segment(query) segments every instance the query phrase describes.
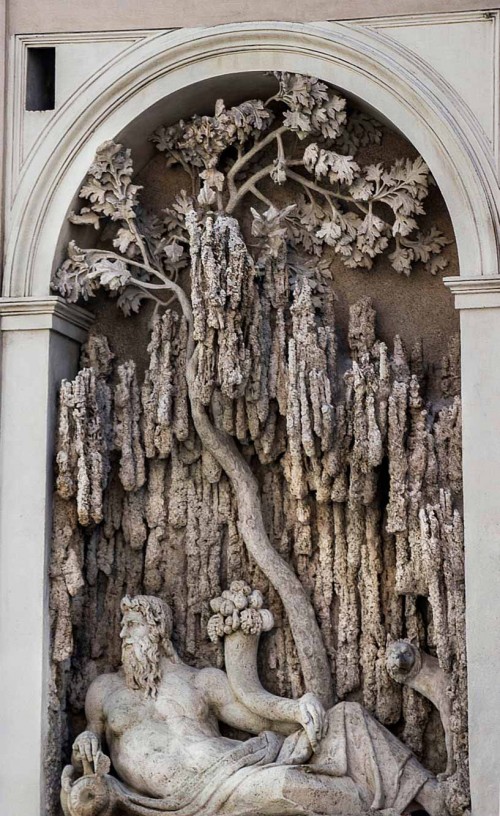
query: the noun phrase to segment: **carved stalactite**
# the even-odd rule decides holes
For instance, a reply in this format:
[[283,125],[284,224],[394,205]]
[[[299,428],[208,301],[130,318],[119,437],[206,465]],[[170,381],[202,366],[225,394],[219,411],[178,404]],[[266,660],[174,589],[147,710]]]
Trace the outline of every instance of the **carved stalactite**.
[[[386,724],[402,724],[405,741],[421,755],[431,707],[413,690],[400,688],[385,671],[385,644],[404,636],[437,655],[440,665],[452,678],[454,752],[459,766],[449,785],[458,804],[466,797],[466,683],[464,641],[463,537],[459,509],[459,468],[454,460],[459,448],[459,397],[455,397],[434,416],[424,405],[417,378],[411,376],[400,341],[392,354],[374,337],[374,313],[366,298],[351,309],[351,364],[340,381],[329,372],[322,333],[306,285],[295,292],[283,371],[288,391],[283,413],[275,396],[271,398],[269,412],[275,412],[275,431],[284,441],[263,459],[257,443],[265,431],[258,426],[256,440],[247,426],[243,449],[255,466],[261,486],[266,529],[275,550],[294,565],[311,596],[327,650],[338,700],[360,694],[364,705]],[[214,458],[194,440],[189,413],[175,427],[190,427],[192,435],[180,440],[173,430],[168,454],[163,446],[157,399],[150,395],[166,383],[180,380],[179,366],[186,365],[182,353],[171,354],[173,325],[179,333],[183,323],[169,311],[153,326],[150,363],[140,401],[133,366],[117,365],[114,402],[97,452],[111,460],[110,478],[103,494],[102,521],[78,517],[78,499],[67,495],[66,481],[58,479],[52,564],[53,665],[67,667],[59,673],[57,707],[81,709],[84,690],[94,675],[119,665],[119,600],[123,593],[152,592],[168,600],[176,611],[178,649],[187,659],[222,661],[220,649],[203,639],[211,599],[228,580],[240,575],[268,590],[270,603],[280,626],[265,648],[268,681],[281,693],[299,695],[305,687],[294,643],[280,601],[245,550],[238,529],[238,506],[227,477]],[[66,384],[60,396],[59,473],[80,449],[96,443],[92,430],[84,440],[73,416],[79,406],[68,407]],[[223,403],[212,402],[215,421],[226,427]],[[170,428],[175,424],[175,397],[171,395],[169,408]],[[131,468],[123,468],[125,429]],[[131,483],[138,459],[145,475]],[[382,462],[387,462],[389,485],[385,495]],[[102,340],[92,336],[83,354],[89,357],[89,347]],[[425,613],[417,604],[418,598],[429,600]],[[315,367],[299,365],[308,354]],[[111,452],[106,440],[115,440]]]

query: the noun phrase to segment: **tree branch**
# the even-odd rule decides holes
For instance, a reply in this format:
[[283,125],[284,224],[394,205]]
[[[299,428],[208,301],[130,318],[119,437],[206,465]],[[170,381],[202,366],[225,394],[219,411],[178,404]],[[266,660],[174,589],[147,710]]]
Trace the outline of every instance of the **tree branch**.
[[272,131],[265,137],[254,145],[251,149],[235,162],[235,163],[230,169],[227,175],[228,182],[233,181],[235,177],[250,160],[261,150],[268,145],[272,143],[272,141],[281,137],[287,130],[286,126],[282,126]]
[[[351,197],[343,195],[333,190],[327,190],[314,182],[289,169],[289,165],[287,165],[285,169],[287,176],[291,179],[316,192],[328,199],[334,198],[333,199],[345,201],[354,205],[362,212],[366,215],[369,211],[357,201]],[[303,164],[301,161],[297,163]]]
[[231,214],[245,195],[253,189],[258,181],[270,174],[273,168],[273,164],[269,164],[251,176],[239,189],[235,188],[236,192],[230,198],[226,206],[226,213]]
[[333,702],[333,683],[327,654],[312,605],[297,575],[271,544],[265,528],[257,480],[238,449],[233,438],[224,431],[213,425],[204,406],[196,393],[196,377],[198,354],[196,348],[187,365],[186,377],[193,421],[196,430],[204,448],[209,451],[223,469],[231,482],[237,502],[238,514],[238,529],[249,553],[277,591],[286,611],[299,658],[307,690],[315,693],[327,709]]
[[168,289],[175,293],[183,314],[188,324],[188,356],[191,356],[193,349],[193,315],[190,302],[186,294],[180,285],[172,281],[157,269],[146,263],[143,263],[126,258],[116,253],[109,251],[92,249],[85,251],[92,254],[103,257],[109,257],[117,259],[133,267],[140,268],[161,280],[162,284],[154,284],[143,281],[140,281],[140,285],[144,288],[150,290],[157,290]]

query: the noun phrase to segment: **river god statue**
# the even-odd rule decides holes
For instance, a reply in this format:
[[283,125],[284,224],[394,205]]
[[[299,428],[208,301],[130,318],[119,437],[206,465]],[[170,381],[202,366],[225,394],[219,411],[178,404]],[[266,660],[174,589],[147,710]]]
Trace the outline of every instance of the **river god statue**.
[[[172,812],[179,816],[318,816],[349,816],[378,812],[393,816],[409,813],[416,803],[431,816],[447,816],[441,786],[403,744],[355,702],[341,702],[326,712],[314,694],[307,693],[297,700],[275,697],[260,685],[257,670],[257,650],[260,633],[273,627],[272,613],[263,608],[262,595],[239,580],[211,603],[214,614],[207,625],[210,638],[224,638],[226,672],[213,668],[195,669],[183,663],[172,646],[172,616],[168,604],[152,596],[125,597],[122,601],[122,668],[116,673],[99,676],[89,687],[86,699],[87,729],[74,741],[72,763],[63,770],[61,799],[65,816],[110,816],[115,813],[142,816]],[[219,721],[251,734],[247,740],[230,739],[220,734]]]

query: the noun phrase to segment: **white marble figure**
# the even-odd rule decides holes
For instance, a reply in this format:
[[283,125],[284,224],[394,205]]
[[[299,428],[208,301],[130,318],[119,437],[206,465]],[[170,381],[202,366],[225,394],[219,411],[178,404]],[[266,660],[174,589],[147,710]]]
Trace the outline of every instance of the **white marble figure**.
[[[153,596],[125,597],[122,601],[122,667],[118,672],[99,676],[89,687],[86,700],[87,728],[73,744],[73,764],[63,771],[61,799],[65,816],[109,816],[114,813],[141,816],[171,812],[179,816],[286,816],[320,814],[351,816],[375,811],[393,815],[409,813],[416,802],[432,816],[448,816],[440,785],[403,744],[356,703],[343,702],[326,711],[315,695],[307,693],[297,700],[281,698],[268,693],[259,683],[256,658],[260,632],[268,630],[274,625],[270,611],[262,609],[262,595],[239,581],[211,603],[215,613],[208,625],[210,638],[225,637],[226,672],[213,668],[195,669],[182,662],[171,643],[172,617],[167,603]],[[219,722],[255,735],[246,740],[230,739],[220,734]]]

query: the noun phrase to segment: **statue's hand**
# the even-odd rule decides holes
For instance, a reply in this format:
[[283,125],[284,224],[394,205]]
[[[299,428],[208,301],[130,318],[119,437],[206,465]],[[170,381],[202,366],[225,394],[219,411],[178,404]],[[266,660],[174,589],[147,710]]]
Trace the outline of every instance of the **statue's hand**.
[[299,700],[300,723],[304,729],[314,752],[316,751],[326,729],[326,715],[323,706],[318,698],[312,693],[306,693]]
[[277,764],[290,765],[299,765],[308,762],[312,754],[312,748],[307,735],[304,730],[300,729],[286,737],[276,761]]
[[96,734],[91,731],[83,731],[76,739],[72,747],[74,760],[82,763],[85,774],[96,771],[96,765],[100,752],[100,748],[99,739]]

